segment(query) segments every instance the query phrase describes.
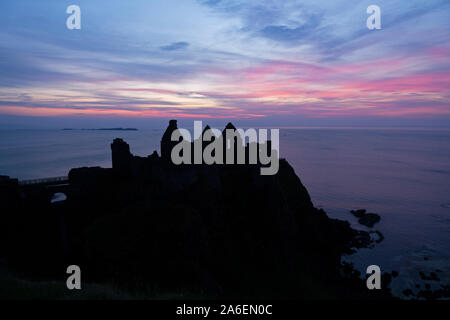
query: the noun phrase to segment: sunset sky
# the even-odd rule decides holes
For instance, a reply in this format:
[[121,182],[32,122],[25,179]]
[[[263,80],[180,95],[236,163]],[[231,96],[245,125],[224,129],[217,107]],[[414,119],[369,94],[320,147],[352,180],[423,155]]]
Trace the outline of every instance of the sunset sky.
[[[207,0],[152,0],[114,1],[88,0],[54,1],[17,0],[0,2],[0,125],[7,127],[77,125],[90,124],[96,121],[126,126],[170,118],[197,120],[218,119],[236,119],[250,123],[278,126],[313,125],[372,125],[376,126],[429,125],[450,126],[450,0],[368,0],[245,1]],[[67,30],[66,25],[66,8],[72,4],[81,6],[81,30]],[[366,8],[373,3],[381,7],[382,30],[368,30]]]

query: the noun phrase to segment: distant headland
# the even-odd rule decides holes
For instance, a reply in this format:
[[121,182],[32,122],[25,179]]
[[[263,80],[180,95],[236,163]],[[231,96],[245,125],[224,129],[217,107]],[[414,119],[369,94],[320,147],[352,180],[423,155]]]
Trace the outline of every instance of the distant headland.
[[138,131],[138,129],[136,128],[124,128],[118,127],[116,128],[79,128],[81,129],[75,128],[64,128],[60,130],[66,131],[77,130],[81,130],[100,131]]

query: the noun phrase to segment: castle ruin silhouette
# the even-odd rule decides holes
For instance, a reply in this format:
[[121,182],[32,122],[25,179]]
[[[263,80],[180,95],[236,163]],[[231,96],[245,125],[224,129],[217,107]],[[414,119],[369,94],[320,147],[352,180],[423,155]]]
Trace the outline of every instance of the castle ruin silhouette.
[[[112,157],[112,165],[115,175],[122,176],[127,176],[131,175],[136,176],[143,174],[153,166],[175,166],[172,161],[171,156],[173,148],[184,139],[181,135],[178,141],[172,141],[172,134],[178,129],[177,120],[171,120],[161,139],[160,144],[161,156],[155,151],[150,155],[145,158],[133,155],[130,151],[129,145],[122,138],[116,138],[111,145]],[[253,166],[260,167],[260,152],[263,144],[253,142],[244,144],[239,134],[235,135],[231,138],[226,135],[227,130],[236,132],[236,128],[232,123],[228,123],[222,132],[223,142],[223,156],[225,157],[227,150],[231,144],[234,148],[233,152],[234,158],[233,164],[238,165]],[[210,142],[203,139],[206,132],[212,128],[208,125],[202,130],[202,153],[209,144],[213,143],[216,139],[214,134]],[[190,142],[191,154],[191,164],[183,164],[180,166],[207,166],[203,163],[199,164],[194,164],[194,149],[195,141]],[[237,157],[239,144],[244,145],[245,159],[245,163],[238,163]],[[255,164],[250,162],[250,151],[252,147],[256,152]],[[266,140],[268,157],[273,151],[271,141]],[[221,163],[219,164],[213,164],[213,166],[221,166],[225,164]],[[230,145],[230,139],[235,139]]]

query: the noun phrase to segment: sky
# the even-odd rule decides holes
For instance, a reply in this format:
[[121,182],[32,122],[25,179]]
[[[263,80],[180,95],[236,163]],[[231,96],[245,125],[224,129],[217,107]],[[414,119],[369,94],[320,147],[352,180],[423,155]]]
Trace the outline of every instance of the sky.
[[[16,0],[0,2],[0,128],[128,126],[154,126],[173,118],[185,121],[202,120],[206,122],[228,121],[257,126],[450,126],[450,0],[308,0],[302,1],[280,0],[275,1],[253,0],[135,0],[131,1],[77,0]],[[70,30],[66,27],[67,7],[74,4],[81,8],[81,30]],[[366,25],[369,5],[378,5],[381,10],[381,30],[369,30]]]

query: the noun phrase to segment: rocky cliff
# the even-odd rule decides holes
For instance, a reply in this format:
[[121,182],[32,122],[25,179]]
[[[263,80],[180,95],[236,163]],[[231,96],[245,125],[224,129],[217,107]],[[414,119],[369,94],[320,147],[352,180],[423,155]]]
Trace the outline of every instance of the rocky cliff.
[[132,156],[125,141],[119,141],[120,147],[125,153],[125,158],[117,160],[126,170],[95,168],[79,168],[70,170],[67,200],[53,204],[39,196],[39,192],[26,195],[15,185],[16,195],[5,220],[8,226],[7,247],[3,254],[10,267],[34,278],[58,278],[67,264],[77,264],[82,268],[85,281],[96,283],[111,283],[131,292],[145,292],[150,297],[161,297],[172,294],[179,297],[232,298],[371,298],[386,294],[367,290],[364,282],[355,276],[355,271],[341,263],[341,256],[370,243],[369,234],[353,230],[347,222],[330,219],[323,210],[315,209],[304,185],[286,160],[281,160],[278,174],[271,176],[261,176],[258,165],[223,165],[219,166],[187,165],[173,166],[155,153],[146,158]]

